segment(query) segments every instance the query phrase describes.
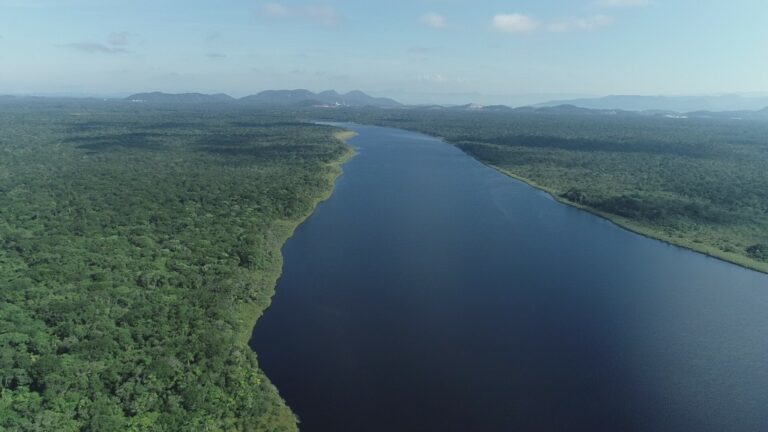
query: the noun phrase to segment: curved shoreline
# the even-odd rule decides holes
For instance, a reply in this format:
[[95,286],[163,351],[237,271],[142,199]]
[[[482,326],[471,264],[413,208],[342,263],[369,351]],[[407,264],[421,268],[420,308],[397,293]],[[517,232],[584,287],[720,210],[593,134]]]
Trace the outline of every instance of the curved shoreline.
[[655,230],[639,225],[628,219],[598,210],[588,206],[577,204],[562,198],[553,190],[528,179],[515,174],[505,169],[486,162],[480,159],[456,145],[438,136],[441,141],[456,147],[469,156],[486,166],[547,194],[557,202],[589,213],[595,216],[608,221],[620,228],[641,236],[704,255],[711,258],[757,272],[768,274],[768,263],[761,263],[736,254],[729,254],[714,248],[687,242],[680,242]]
[[[603,419],[607,412],[622,412],[615,427],[632,427],[638,407],[673,426],[689,419],[676,416],[681,406],[699,407],[702,393],[715,405],[721,392],[731,389],[723,376],[753,381],[728,402],[737,409],[741,393],[763,394],[750,364],[760,360],[760,353],[749,349],[767,323],[760,307],[766,301],[765,276],[630,234],[602,220],[554,202],[542,192],[486,168],[474,158],[432,138],[395,129],[338,124],[361,134],[351,142],[360,153],[344,169],[331,200],[323,204],[284,247],[285,267],[272,306],[257,325],[251,345],[260,355],[261,365],[301,420],[300,429],[335,430],[418,430],[428,423],[441,428],[512,430],[541,423],[546,430],[551,412],[545,402],[509,418],[509,400],[531,401],[525,387],[538,385],[538,377],[557,377],[540,400],[554,400],[578,387],[592,394],[587,402],[564,399],[557,409],[588,429],[586,418]],[[637,385],[637,368],[650,380],[668,377],[671,368],[679,369],[685,389],[706,381],[703,391],[679,395],[682,405],[670,407],[667,395],[649,388],[641,403],[623,400],[611,406],[627,387]],[[512,386],[497,377],[508,372],[513,363],[524,381]],[[606,381],[594,381],[594,365],[604,361]],[[724,424],[739,416],[729,407]],[[458,408],[447,413],[442,402],[448,400]],[[729,375],[736,364],[741,375]],[[744,319],[733,321],[734,310]],[[691,372],[690,363],[703,365]],[[644,357],[640,366],[631,358]],[[404,415],[388,416],[394,410]]]
[[[269,307],[283,269],[282,247],[294,234],[297,228],[306,220],[313,215],[318,205],[331,197],[335,190],[335,183],[343,172],[342,166],[356,154],[352,147],[347,146],[347,152],[337,160],[328,165],[330,169],[327,175],[331,187],[324,193],[316,198],[307,214],[297,219],[278,221],[273,228],[272,232],[279,246],[277,257],[279,263],[274,269],[263,274],[260,282],[269,287],[267,291],[269,302],[265,305],[253,302],[242,305],[237,313],[240,321],[243,325],[242,342],[247,346],[258,320]],[[419,131],[413,131],[434,137],[445,143],[456,147],[469,157],[502,174],[547,194],[559,203],[581,210],[608,221],[620,228],[642,236],[697,253],[751,270],[763,273],[768,273],[768,264],[762,267],[758,264],[753,265],[723,256],[719,256],[705,247],[685,244],[666,237],[662,234],[647,228],[635,225],[631,221],[585,206],[570,202],[558,196],[556,192],[533,181],[517,175],[500,167],[488,163],[476,157],[455,144],[441,137]],[[354,137],[356,133],[349,131],[341,131],[334,134],[336,138],[344,142]],[[285,404],[286,414],[294,418],[298,427],[299,421],[296,415],[281,397],[281,401]],[[263,371],[259,367],[258,371],[279,396],[279,390],[269,382]]]
[[[312,202],[310,211],[305,215],[297,219],[277,221],[272,231],[278,245],[276,252],[277,265],[260,276],[256,283],[263,284],[266,289],[268,300],[266,304],[261,304],[257,301],[252,301],[241,305],[235,312],[238,321],[241,325],[239,343],[251,350],[249,343],[252,337],[254,329],[259,320],[270,306],[272,299],[276,293],[276,285],[283,272],[283,260],[282,249],[286,242],[292,237],[299,226],[313,215],[318,205],[331,197],[335,189],[336,182],[343,173],[342,166],[357,154],[354,149],[345,143],[358,134],[351,131],[334,132],[333,137],[346,144],[346,152],[337,160],[327,165],[330,169],[326,177],[329,182],[329,188]],[[298,429],[299,420],[296,415],[279,394],[279,390],[270,381],[260,366],[257,371],[263,376],[278,395],[287,411],[286,415],[292,416]]]
[[401,126],[393,126],[382,123],[371,123],[372,125],[396,128],[418,133],[433,137],[449,145],[454,146],[473,159],[486,166],[536,189],[546,193],[558,203],[581,210],[608,221],[621,228],[638,235],[710,257],[714,259],[764,274],[768,274],[768,263],[762,263],[758,261],[752,260],[745,256],[737,254],[731,254],[707,245],[701,245],[690,242],[680,241],[650,228],[639,225],[628,219],[590,207],[571,202],[562,198],[553,190],[539,184],[534,181],[518,175],[510,171],[482,160],[444,137],[426,131],[415,129],[406,129]]
[[[331,197],[335,189],[336,180],[343,174],[342,166],[356,154],[353,148],[347,145],[347,152],[336,161],[329,164],[330,171],[327,176],[330,186],[328,190],[313,201],[311,205],[311,211],[299,218],[291,220],[278,220],[273,228],[274,235],[278,238],[279,248],[276,255],[279,262],[274,271],[268,272],[263,276],[263,280],[269,288],[269,294],[270,302],[262,308],[254,302],[241,306],[245,310],[237,311],[241,322],[251,322],[251,325],[246,325],[241,336],[241,341],[247,345],[252,335],[253,329],[258,320],[268,308],[274,295],[277,282],[282,274],[283,264],[282,248],[288,240],[292,237],[299,226],[313,215],[318,205]],[[358,134],[351,131],[340,131],[333,134],[335,138],[345,143]]]

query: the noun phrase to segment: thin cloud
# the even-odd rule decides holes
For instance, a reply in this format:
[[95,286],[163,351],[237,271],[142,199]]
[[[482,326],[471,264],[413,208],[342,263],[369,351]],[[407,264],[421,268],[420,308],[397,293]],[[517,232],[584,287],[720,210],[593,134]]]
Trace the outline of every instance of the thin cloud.
[[284,18],[290,16],[290,11],[288,6],[278,3],[267,3],[262,6],[262,13],[268,17],[277,18]]
[[597,5],[603,7],[610,7],[614,8],[627,7],[644,7],[650,5],[650,0],[597,0]]
[[95,54],[127,54],[132,52],[123,48],[115,48],[99,43],[81,42],[79,43],[71,43],[56,45],[60,47],[84,53]]
[[421,75],[417,76],[417,80],[421,82],[441,83],[445,83],[450,81],[448,78],[441,74],[428,74],[424,75]]
[[442,29],[447,27],[447,19],[442,15],[435,13],[428,13],[423,15],[421,19],[422,24],[428,27],[435,29]]
[[600,14],[589,17],[558,21],[551,23],[547,26],[547,30],[554,32],[587,31],[591,31],[610,26],[614,23],[613,17],[605,15]]
[[614,18],[608,15],[600,14],[582,18],[575,18],[556,21],[542,22],[528,15],[516,13],[517,14],[498,14],[493,17],[492,24],[492,28],[500,32],[521,34],[539,32],[537,31],[562,32],[589,31],[596,30],[610,26],[614,23]]
[[205,56],[212,59],[225,58],[226,56],[225,54],[214,52],[209,52],[211,53],[206,53]]
[[108,35],[107,41],[109,45],[118,46],[128,46],[131,42],[131,34],[127,32],[114,32]]
[[343,23],[345,17],[332,6],[315,4],[291,4],[272,2],[263,4],[261,8],[260,15],[264,18],[275,20],[299,20],[312,22],[327,27],[337,27]]
[[508,33],[532,33],[539,29],[541,25],[538,21],[527,15],[515,13],[516,14],[498,14],[493,17],[492,26],[497,31]]

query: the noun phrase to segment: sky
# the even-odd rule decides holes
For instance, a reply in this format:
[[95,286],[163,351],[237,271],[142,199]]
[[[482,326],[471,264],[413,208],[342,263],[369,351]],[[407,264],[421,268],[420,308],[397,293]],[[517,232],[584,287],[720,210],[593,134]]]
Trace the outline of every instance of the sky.
[[520,104],[555,98],[617,94],[679,95],[768,92],[768,0],[328,0],[309,1],[197,0],[0,0],[0,94],[122,95],[144,91],[226,93],[239,97],[266,89],[305,88],[315,91],[334,89],[344,92],[359,89],[375,95],[394,97],[406,103],[460,103],[467,102]]

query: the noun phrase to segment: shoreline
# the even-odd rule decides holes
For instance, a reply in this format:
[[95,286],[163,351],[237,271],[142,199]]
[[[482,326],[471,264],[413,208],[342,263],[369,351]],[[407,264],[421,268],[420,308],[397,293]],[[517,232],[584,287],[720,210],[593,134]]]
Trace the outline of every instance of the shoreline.
[[[285,244],[294,234],[297,228],[314,214],[318,205],[327,200],[333,195],[338,178],[343,174],[343,165],[356,155],[355,149],[345,143],[358,134],[352,131],[345,130],[336,132],[332,136],[346,144],[347,150],[338,160],[328,164],[329,172],[325,175],[331,185],[325,192],[314,199],[311,205],[311,211],[297,219],[277,221],[272,230],[272,237],[278,246],[276,255],[277,263],[273,269],[262,274],[255,282],[265,287],[266,303],[254,300],[240,306],[236,311],[237,321],[242,325],[242,332],[238,342],[254,352],[249,345],[254,329],[262,315],[269,309],[273,297],[276,293],[277,284],[283,272],[283,262],[282,249]],[[434,137],[445,143],[455,147],[474,160],[504,175],[545,193],[558,203],[587,212],[611,223],[620,229],[675,247],[701,254],[714,259],[760,273],[768,274],[768,264],[752,263],[737,255],[730,257],[725,253],[715,251],[707,246],[678,241],[650,228],[637,225],[630,220],[566,200],[558,196],[556,192],[529,179],[522,177],[502,168],[486,162],[465,151],[455,144],[441,137],[418,131],[411,131]],[[267,385],[275,391],[286,410],[286,415],[292,416],[297,427],[301,422],[260,367],[257,370]]]
[[601,211],[597,209],[571,202],[562,198],[553,190],[512,172],[484,161],[463,149],[458,145],[441,136],[421,130],[411,129],[388,125],[384,123],[372,123],[372,125],[397,129],[406,130],[435,138],[458,149],[468,156],[482,164],[508,177],[515,179],[547,194],[558,203],[584,211],[612,223],[620,228],[641,236],[703,255],[720,261],[763,274],[768,274],[768,264],[753,260],[743,255],[727,253],[708,245],[701,245],[691,242],[677,240],[658,231],[638,224],[628,219]]
[[700,254],[717,260],[759,273],[768,274],[768,263],[751,260],[743,255],[727,253],[710,246],[677,240],[658,231],[638,224],[629,219],[601,211],[591,207],[575,203],[562,198],[553,190],[534,181],[487,162],[464,150],[456,144],[441,136],[425,131],[414,129],[406,129],[381,123],[373,123],[371,125],[404,130],[421,134],[435,138],[458,149],[463,153],[482,164],[506,176],[514,179],[543,192],[559,203],[571,207],[584,211],[612,223],[618,227],[632,233],[676,247]]
[[[236,317],[241,329],[237,343],[253,352],[258,358],[258,354],[250,346],[250,341],[258,321],[268,309],[276,292],[276,287],[283,270],[283,260],[282,249],[287,241],[292,237],[298,227],[313,215],[318,205],[327,200],[334,194],[336,181],[343,173],[342,166],[356,155],[355,149],[348,145],[347,141],[357,135],[355,132],[343,130],[333,133],[333,137],[346,145],[346,152],[337,160],[328,165],[329,171],[326,176],[330,186],[326,191],[314,199],[311,205],[311,210],[305,215],[296,219],[277,221],[272,228],[272,235],[277,246],[276,255],[277,264],[273,268],[254,279],[254,284],[264,286],[266,296],[265,303],[255,299],[239,306],[235,312]],[[271,383],[265,372],[259,367],[257,371],[278,396],[286,411],[285,415],[291,415],[298,431],[299,419],[279,393],[279,389]]]
[[[313,215],[318,205],[330,198],[335,190],[335,184],[337,180],[343,173],[342,167],[357,154],[352,147],[347,145],[347,151],[340,159],[329,164],[330,171],[326,177],[331,186],[327,191],[313,200],[310,212],[302,217],[291,220],[281,220],[276,222],[272,231],[279,244],[279,249],[276,256],[279,264],[274,271],[265,273],[260,282],[265,283],[269,288],[269,302],[263,307],[255,302],[248,303],[241,307],[245,311],[238,311],[239,321],[247,323],[251,321],[252,325],[246,325],[247,329],[241,336],[240,341],[247,345],[250,341],[255,326],[258,320],[268,308],[275,293],[276,284],[282,274],[283,264],[282,248],[293,235],[298,227]],[[357,134],[351,131],[340,131],[333,134],[334,138],[346,143],[349,139],[354,138]]]
[[561,197],[554,191],[531,180],[515,174],[505,169],[486,162],[463,150],[449,141],[439,138],[444,142],[459,148],[462,152],[488,167],[495,170],[504,175],[519,181],[548,195],[558,203],[584,211],[609,222],[620,228],[635,234],[676,247],[704,255],[711,258],[749,270],[761,273],[768,274],[768,263],[761,263],[736,254],[729,254],[709,246],[696,244],[689,242],[678,241],[673,238],[648,227],[641,226],[628,219],[607,213],[591,207],[571,202]]

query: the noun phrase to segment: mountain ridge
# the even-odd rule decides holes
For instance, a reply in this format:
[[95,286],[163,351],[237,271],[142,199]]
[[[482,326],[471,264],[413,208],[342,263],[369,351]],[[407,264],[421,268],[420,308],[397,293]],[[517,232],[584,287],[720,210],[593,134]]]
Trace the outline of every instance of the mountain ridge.
[[581,108],[634,111],[645,111],[652,110],[671,111],[680,113],[702,111],[718,112],[731,111],[753,111],[762,109],[768,106],[768,96],[762,97],[748,97],[737,94],[727,94],[712,96],[652,96],[630,95],[612,95],[601,97],[564,100],[555,100],[533,105],[537,107],[549,107],[563,105],[573,105]]
[[222,93],[214,94],[192,93],[180,93],[174,94],[155,91],[134,94],[127,97],[126,100],[137,102],[158,102],[181,103],[212,103],[231,102],[237,99]]
[[400,107],[404,105],[392,99],[383,97],[373,97],[359,90],[354,90],[342,95],[334,90],[328,90],[318,93],[303,89],[283,90],[267,90],[237,99],[225,94],[182,93],[146,92],[131,95],[124,99],[133,102],[156,103],[238,103],[252,105],[290,106],[294,105],[309,106],[316,105],[362,107],[368,106],[384,108]]
[[[224,93],[210,94],[190,92],[186,93],[168,93],[157,91],[136,93],[124,98],[112,99],[88,98],[61,98],[37,96],[0,95],[0,103],[21,103],[28,101],[63,100],[67,99],[82,100],[124,101],[137,103],[178,104],[223,104],[255,106],[266,106],[302,108],[366,108],[397,108],[406,109],[463,111],[526,114],[574,115],[637,116],[679,118],[707,118],[768,120],[768,96],[764,104],[751,109],[725,110],[702,109],[692,110],[676,110],[660,108],[656,105],[649,109],[591,108],[571,103],[564,103],[555,105],[555,101],[548,103],[515,107],[501,104],[483,105],[472,103],[461,105],[404,105],[393,99],[382,97],[374,97],[356,89],[345,94],[330,89],[317,93],[304,89],[293,90],[267,90],[239,98],[235,98]],[[603,101],[616,96],[610,96],[605,98],[583,99],[588,101],[597,100]],[[762,98],[754,97],[749,99],[755,103],[761,103]],[[659,98],[671,99],[676,97],[663,96]],[[657,98],[655,97],[638,96],[642,98]],[[631,99],[635,96],[624,96]]]

